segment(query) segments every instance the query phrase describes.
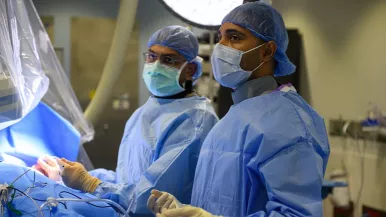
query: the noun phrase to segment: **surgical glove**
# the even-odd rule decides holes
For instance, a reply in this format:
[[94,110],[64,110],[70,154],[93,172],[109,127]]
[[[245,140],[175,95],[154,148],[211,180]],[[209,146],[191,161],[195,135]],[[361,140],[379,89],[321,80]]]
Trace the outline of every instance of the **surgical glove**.
[[155,215],[161,212],[161,210],[166,209],[174,209],[183,207],[184,205],[179,202],[172,194],[166,192],[162,192],[157,190],[152,190],[151,194],[148,200],[147,205],[148,209]]
[[216,216],[200,208],[186,205],[187,206],[185,206],[181,208],[166,210],[162,210],[162,212],[163,213],[155,215],[158,217],[216,217]]
[[61,161],[63,169],[62,175],[62,179],[65,185],[74,189],[80,190],[84,192],[93,193],[96,189],[97,187],[102,181],[90,175],[83,165],[77,162],[72,162],[62,158]]
[[39,170],[39,169],[43,170],[47,177],[54,181],[61,181],[60,171],[60,167],[55,158],[51,156],[46,155],[44,156],[39,158],[37,162],[37,166],[34,167]]

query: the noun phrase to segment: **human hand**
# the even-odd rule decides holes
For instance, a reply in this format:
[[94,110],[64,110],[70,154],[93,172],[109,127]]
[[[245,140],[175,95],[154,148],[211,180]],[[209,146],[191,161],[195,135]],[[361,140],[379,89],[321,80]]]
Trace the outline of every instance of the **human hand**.
[[83,165],[77,162],[72,162],[62,158],[60,161],[63,166],[62,178],[65,185],[72,188],[83,191],[84,192],[93,193],[97,187],[101,182],[102,181],[90,175]]
[[42,167],[38,164],[36,164],[32,166],[31,169],[47,177],[48,177],[48,174],[46,174]]
[[162,210],[162,213],[158,213],[156,216],[157,217],[215,217],[215,215],[213,215],[210,213],[200,208],[192,206],[187,205],[181,208],[166,210]]
[[39,171],[42,171],[44,175],[45,175],[49,178],[54,181],[61,181],[60,171],[60,167],[58,163],[54,157],[46,155],[44,155],[38,159],[36,166],[32,167],[35,169]]
[[166,209],[174,209],[183,207],[184,205],[179,202],[172,194],[166,192],[162,192],[157,190],[152,190],[151,194],[148,200],[147,205],[148,209],[155,215],[161,212],[161,210]]

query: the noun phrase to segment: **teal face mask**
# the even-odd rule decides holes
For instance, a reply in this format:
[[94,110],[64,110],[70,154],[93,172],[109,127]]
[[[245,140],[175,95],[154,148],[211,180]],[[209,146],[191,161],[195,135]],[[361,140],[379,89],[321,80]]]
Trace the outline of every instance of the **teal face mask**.
[[179,82],[179,78],[182,70],[188,62],[185,62],[181,69],[177,69],[173,67],[164,66],[160,63],[158,59],[155,63],[145,63],[142,76],[146,85],[148,89],[153,95],[161,97],[171,96],[179,93],[184,91],[185,89],[180,86]]

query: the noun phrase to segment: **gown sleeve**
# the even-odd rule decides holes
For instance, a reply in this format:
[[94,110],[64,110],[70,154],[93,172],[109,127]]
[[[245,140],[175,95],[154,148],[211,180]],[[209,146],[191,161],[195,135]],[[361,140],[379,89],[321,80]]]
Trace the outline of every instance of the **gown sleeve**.
[[147,170],[141,177],[136,189],[137,202],[132,211],[137,214],[151,214],[147,207],[147,201],[150,195],[151,190],[155,189],[171,193],[182,203],[190,203],[196,166],[199,154],[202,144],[210,130],[219,121],[216,115],[207,111],[200,111],[201,113],[177,122],[178,124],[164,141],[163,147],[159,150],[160,156]]
[[163,142],[157,147],[155,160],[151,165],[141,176],[139,181],[136,185],[124,183],[116,183],[102,182],[95,191],[94,195],[117,202],[124,208],[128,208],[132,198],[136,198],[131,209],[132,212],[140,214],[152,214],[147,208],[147,201],[150,195],[151,189],[156,189],[168,192],[174,195],[183,203],[189,203],[190,201],[193,184],[195,170],[202,143],[213,126],[217,123],[218,119],[216,115],[207,111],[199,111],[201,112],[190,116],[184,115],[176,119],[172,127],[164,135],[159,138]]
[[108,170],[100,168],[101,169],[97,169],[89,171],[89,174],[101,180],[102,181],[107,182],[116,183],[116,172],[111,170]]
[[265,184],[269,200],[266,206],[266,211],[259,211],[248,216],[269,217],[282,217],[323,216],[322,197],[321,192],[323,180],[323,160],[306,140],[281,151],[262,164],[256,171]]

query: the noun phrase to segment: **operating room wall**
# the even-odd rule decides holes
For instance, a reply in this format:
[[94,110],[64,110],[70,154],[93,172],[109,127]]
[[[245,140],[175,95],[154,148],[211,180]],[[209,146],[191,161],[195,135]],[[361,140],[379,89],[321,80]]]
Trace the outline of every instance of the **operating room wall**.
[[359,0],[343,0],[337,1],[333,0],[319,1],[297,0],[277,0],[272,3],[283,15],[288,28],[298,28],[303,36],[305,53],[306,67],[309,80],[311,103],[326,119],[337,118],[341,115],[347,119],[356,119],[360,116],[364,116],[370,101],[386,108],[386,100],[384,96],[386,92],[386,64],[384,53],[386,46],[386,29],[384,21],[386,20],[386,1],[372,0],[365,1]]
[[54,33],[55,39],[54,46],[63,48],[64,56],[64,62],[63,67],[69,77],[71,66],[71,56],[70,58],[71,50],[71,17],[77,16],[80,17],[97,17],[116,18],[118,12],[119,6],[119,0],[32,0],[40,16],[54,16]]
[[[376,0],[342,0],[338,1],[332,0],[319,1],[299,0],[274,0],[272,5],[283,14],[287,27],[299,29],[304,38],[304,50],[305,68],[307,79],[301,79],[301,83],[307,82],[310,101],[312,105],[326,120],[327,125],[329,119],[341,117],[348,120],[357,120],[366,116],[366,111],[369,107],[369,102],[377,104],[386,109],[386,100],[385,96],[386,90],[386,64],[384,52],[386,48],[386,1]],[[351,199],[355,202],[358,198],[362,175],[364,175],[363,193],[360,198],[360,202],[375,208],[386,210],[386,177],[382,171],[386,171],[386,143],[369,144],[369,142],[357,144],[355,140],[347,140],[330,137],[331,155],[327,171],[328,173],[337,168],[342,167],[342,159],[345,163],[349,174]],[[330,204],[326,202],[325,216],[332,216]],[[364,174],[361,173],[361,156],[364,156]],[[348,148],[343,148],[346,143]]]

